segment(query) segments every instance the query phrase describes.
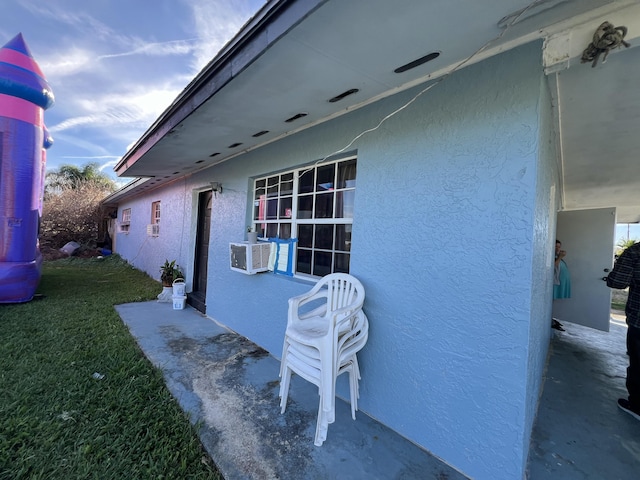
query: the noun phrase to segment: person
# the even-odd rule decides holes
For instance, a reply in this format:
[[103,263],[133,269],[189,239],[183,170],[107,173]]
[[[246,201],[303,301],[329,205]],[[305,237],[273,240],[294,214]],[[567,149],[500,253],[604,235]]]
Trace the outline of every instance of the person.
[[640,243],[636,243],[625,250],[616,261],[612,270],[606,278],[607,286],[617,289],[624,289],[629,287],[628,297],[625,309],[626,321],[628,327],[626,340],[627,352],[629,359],[629,365],[627,369],[626,386],[628,393],[628,398],[618,398],[618,407],[640,421]]
[[[569,270],[564,258],[566,255],[566,251],[562,250],[562,244],[560,240],[556,240],[555,247],[554,278],[553,299],[563,299],[571,297],[571,282]],[[557,319],[553,318],[552,321],[552,327],[558,330],[564,331],[562,324]]]
[[571,282],[569,270],[564,258],[566,255],[566,251],[562,250],[562,244],[560,240],[556,240],[555,249],[554,276],[554,282],[553,299],[563,299],[571,297]]

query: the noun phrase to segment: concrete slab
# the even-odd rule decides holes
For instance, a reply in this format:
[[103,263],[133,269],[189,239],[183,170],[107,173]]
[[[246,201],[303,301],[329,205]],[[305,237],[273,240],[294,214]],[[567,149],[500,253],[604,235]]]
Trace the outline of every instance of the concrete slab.
[[[279,361],[245,338],[218,324],[194,309],[172,310],[171,303],[146,302],[115,306],[117,310],[149,360],[163,372],[169,389],[199,429],[201,441],[226,480],[245,479],[466,479],[464,475],[361,412],[352,421],[348,402],[336,401],[336,422],[330,425],[327,440],[322,447],[314,447],[313,441],[319,396],[314,386],[298,377],[293,378],[287,410],[282,416],[278,407]],[[617,398],[627,396],[624,384],[627,364],[624,317],[614,315],[609,334],[570,323],[564,323],[565,332],[554,331],[545,381],[529,453],[528,476],[530,480],[577,480],[581,479],[636,480],[640,475],[640,423],[617,408]]]
[[293,377],[287,409],[284,415],[280,414],[278,393],[279,383],[279,361],[245,338],[216,323],[193,308],[173,311],[171,303],[145,302],[115,306],[117,311],[150,361],[163,372],[169,389],[199,429],[199,434],[203,444],[226,480],[249,479],[432,479],[462,480],[467,477],[362,412],[357,412],[357,421],[352,421],[349,404],[340,400],[336,400],[336,422],[330,425],[327,440],[321,448],[313,445],[319,398],[316,387],[298,377]]
[[625,381],[628,362],[626,354],[626,327],[623,316],[614,315],[612,319],[610,333],[603,332],[569,323],[564,323],[565,332],[555,331],[551,346],[551,352],[542,396],[533,433],[529,462],[529,479],[578,480],[582,479],[633,480],[640,478],[640,422],[617,408],[617,399],[627,396]]

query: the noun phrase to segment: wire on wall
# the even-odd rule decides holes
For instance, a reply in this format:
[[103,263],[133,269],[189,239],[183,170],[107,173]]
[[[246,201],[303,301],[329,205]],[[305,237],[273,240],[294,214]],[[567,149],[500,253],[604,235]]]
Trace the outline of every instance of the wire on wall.
[[378,124],[373,127],[363,131],[356,136],[342,148],[327,155],[317,161],[310,167],[302,171],[298,174],[298,179],[315,167],[325,162],[332,157],[342,153],[351,147],[354,143],[365,135],[373,132],[379,129],[386,121],[405,109],[415,102],[419,97],[441,83],[485,50],[488,46],[502,38],[509,29],[524,15],[530,10],[540,4],[544,3],[549,0],[536,0],[532,2],[511,18],[510,22],[506,24],[502,31],[495,37],[489,40],[467,57],[460,62],[448,72],[434,81],[414,95],[410,100],[381,119]]

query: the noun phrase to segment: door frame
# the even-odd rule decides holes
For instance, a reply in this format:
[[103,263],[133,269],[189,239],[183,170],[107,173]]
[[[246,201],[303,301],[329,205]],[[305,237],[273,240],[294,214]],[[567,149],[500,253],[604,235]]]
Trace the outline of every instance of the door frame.
[[[187,296],[187,302],[192,306],[204,314],[206,314],[206,299],[208,262],[211,230],[211,214],[213,203],[213,191],[210,189],[198,191],[195,196],[196,210],[195,221],[196,223],[193,256],[193,265],[192,290]],[[204,262],[204,275],[202,274],[203,264]],[[208,221],[207,218],[207,208],[208,210]],[[202,230],[206,227],[206,231]]]

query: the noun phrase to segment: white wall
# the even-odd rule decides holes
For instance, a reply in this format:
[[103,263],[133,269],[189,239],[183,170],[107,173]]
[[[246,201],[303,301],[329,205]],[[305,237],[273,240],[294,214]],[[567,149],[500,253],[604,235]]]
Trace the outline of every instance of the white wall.
[[[354,144],[358,162],[351,272],[363,282],[367,292],[365,307],[371,326],[369,342],[361,354],[362,375],[360,408],[473,478],[515,479],[523,476],[548,344],[550,302],[548,278],[551,215],[549,191],[553,178],[548,133],[548,97],[541,92],[540,44],[533,44],[456,73],[383,125]],[[228,242],[243,240],[249,217],[250,178],[314,161],[345,146],[355,136],[410,99],[420,88],[385,100],[217,166],[179,185],[175,184],[162,193],[162,234],[154,249],[137,250],[141,239],[136,233],[118,241],[119,253],[149,273],[166,258],[193,259],[193,189],[213,180],[223,183],[224,192],[213,200],[207,314],[279,356],[286,322],[287,298],[309,289],[309,282],[270,274],[247,276],[229,270]],[[149,208],[152,196],[130,202],[133,213]],[[179,210],[179,216],[166,213],[170,208]],[[192,223],[183,229],[183,217]]]

